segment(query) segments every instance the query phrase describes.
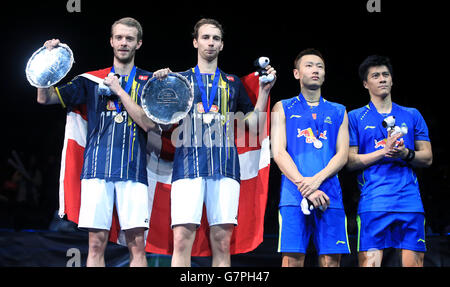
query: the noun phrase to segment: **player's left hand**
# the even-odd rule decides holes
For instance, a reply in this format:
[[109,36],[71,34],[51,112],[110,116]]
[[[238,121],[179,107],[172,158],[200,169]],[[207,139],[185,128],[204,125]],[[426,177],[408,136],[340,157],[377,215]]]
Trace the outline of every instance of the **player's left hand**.
[[273,75],[274,76],[274,80],[270,82],[266,83],[264,83],[260,82],[260,87],[261,87],[263,91],[265,91],[269,92],[274,85],[276,81],[277,77],[276,76],[276,71],[271,65],[267,65],[267,66],[265,69],[267,70],[267,74],[269,75]]
[[172,72],[170,68],[165,68],[158,70],[153,73],[153,77],[154,77],[159,80],[161,80],[165,79],[168,75],[168,74]]
[[407,156],[408,152],[404,145],[404,140],[402,139],[400,139],[397,144],[390,149],[388,151],[385,155],[386,157],[391,158],[404,158]]
[[328,208],[330,204],[330,200],[328,196],[322,191],[321,190],[317,190],[311,194],[308,198],[313,204],[315,208],[321,208],[322,211],[324,211]]
[[320,186],[322,182],[317,178],[315,177],[304,177],[298,182],[296,182],[297,187],[303,197],[307,197],[309,196],[317,190]]

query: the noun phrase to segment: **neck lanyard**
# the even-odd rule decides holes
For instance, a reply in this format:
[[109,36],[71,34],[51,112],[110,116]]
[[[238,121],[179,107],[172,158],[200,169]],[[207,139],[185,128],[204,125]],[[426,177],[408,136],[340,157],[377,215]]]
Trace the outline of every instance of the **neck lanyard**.
[[[125,86],[125,89],[124,89],[126,93],[130,94],[130,92],[134,79],[136,72],[136,66],[133,66]],[[115,108],[116,106],[117,113],[119,113],[121,112],[121,108],[118,104],[118,99],[114,101]],[[111,73],[115,73],[114,65],[111,69]]]
[[[314,119],[313,114],[311,110],[311,107],[308,105],[306,100],[302,94],[301,92],[298,97],[302,106],[302,107],[311,117],[308,119],[311,125],[315,127],[315,135],[316,139],[318,139],[321,131],[322,131],[324,122],[323,117],[323,111],[322,107],[323,107],[322,103],[324,103],[324,100],[321,96],[319,99],[319,104],[316,108],[317,110],[316,115],[316,119]],[[311,122],[312,119],[312,124]]]
[[215,97],[217,93],[218,84],[220,76],[220,72],[219,68],[216,68],[214,78],[210,95],[210,100],[208,105],[206,88],[202,80],[202,77],[199,70],[198,65],[195,68],[195,75],[197,82],[202,98],[202,102],[205,113],[208,113],[213,104]]

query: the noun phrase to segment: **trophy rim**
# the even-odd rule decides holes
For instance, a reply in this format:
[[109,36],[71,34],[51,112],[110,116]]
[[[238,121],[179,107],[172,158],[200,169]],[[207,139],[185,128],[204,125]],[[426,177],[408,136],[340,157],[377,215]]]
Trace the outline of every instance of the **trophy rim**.
[[68,74],[72,67],[74,60],[73,52],[72,51],[68,45],[63,43],[59,43],[57,47],[54,48],[60,48],[64,49],[68,52],[70,56],[70,60],[67,71],[64,71],[61,75],[59,79],[53,82],[49,85],[39,85],[41,84],[35,82],[31,77],[29,69],[32,62],[35,58],[37,54],[39,54],[42,50],[47,49],[45,46],[40,47],[39,49],[35,51],[29,59],[26,66],[25,71],[28,82],[33,86],[37,88],[48,88],[54,85],[60,81]]
[[[179,73],[173,72],[168,73],[168,77],[174,77],[180,80],[185,84],[189,91],[190,95],[189,99],[187,103],[185,111],[178,111],[173,114],[171,120],[164,120],[157,117],[151,114],[147,106],[146,101],[142,100],[142,107],[147,117],[156,123],[165,125],[169,124],[173,124],[178,122],[184,118],[185,118],[191,109],[194,99],[194,91],[192,86],[187,78]],[[157,79],[153,77],[146,83],[143,90],[145,96],[145,92],[153,82],[155,82]],[[177,114],[177,116],[173,117],[174,114]]]

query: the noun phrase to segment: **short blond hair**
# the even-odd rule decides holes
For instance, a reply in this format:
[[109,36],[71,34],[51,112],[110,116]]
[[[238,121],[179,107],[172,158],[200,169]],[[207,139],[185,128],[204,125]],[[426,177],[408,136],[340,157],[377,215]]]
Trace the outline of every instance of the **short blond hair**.
[[135,27],[137,30],[138,31],[137,36],[137,41],[138,41],[142,40],[143,34],[143,30],[141,25],[136,19],[129,17],[125,17],[115,21],[111,27],[111,37],[113,34],[113,28],[118,24],[122,24],[131,27]]

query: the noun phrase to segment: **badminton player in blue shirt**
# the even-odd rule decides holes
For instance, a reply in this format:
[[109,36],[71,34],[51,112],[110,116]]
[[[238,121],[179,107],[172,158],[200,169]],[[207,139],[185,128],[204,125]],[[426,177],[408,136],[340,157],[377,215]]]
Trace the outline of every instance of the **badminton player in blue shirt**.
[[[414,108],[404,107],[392,102],[391,95],[391,89],[393,84],[392,73],[392,67],[388,58],[374,55],[364,60],[359,69],[359,73],[364,86],[369,91],[370,101],[368,105],[349,112],[349,126],[350,142],[349,157],[347,167],[351,170],[358,170],[358,185],[361,192],[358,210],[358,257],[360,266],[380,266],[382,261],[383,249],[391,247],[401,249],[402,266],[423,266],[424,252],[426,251],[424,230],[425,218],[417,177],[412,167],[429,167],[432,162],[432,150],[426,123],[418,110]],[[388,130],[383,123],[389,117],[395,120],[395,125],[401,128],[402,132],[396,133]]]
[[[280,234],[278,251],[282,253],[282,267],[303,267],[306,252],[311,237],[319,255],[319,266],[324,267],[336,267],[340,265],[341,254],[350,254],[346,228],[346,218],[342,198],[342,192],[337,173],[346,164],[348,156],[348,121],[345,106],[325,100],[322,96],[321,87],[325,78],[325,64],[321,53],[314,49],[306,49],[297,56],[294,63],[294,76],[300,85],[300,92],[297,96],[277,102],[273,109],[271,131],[271,146],[274,159],[283,174],[281,179],[279,213]],[[308,199],[315,209],[304,208],[302,203]]]

